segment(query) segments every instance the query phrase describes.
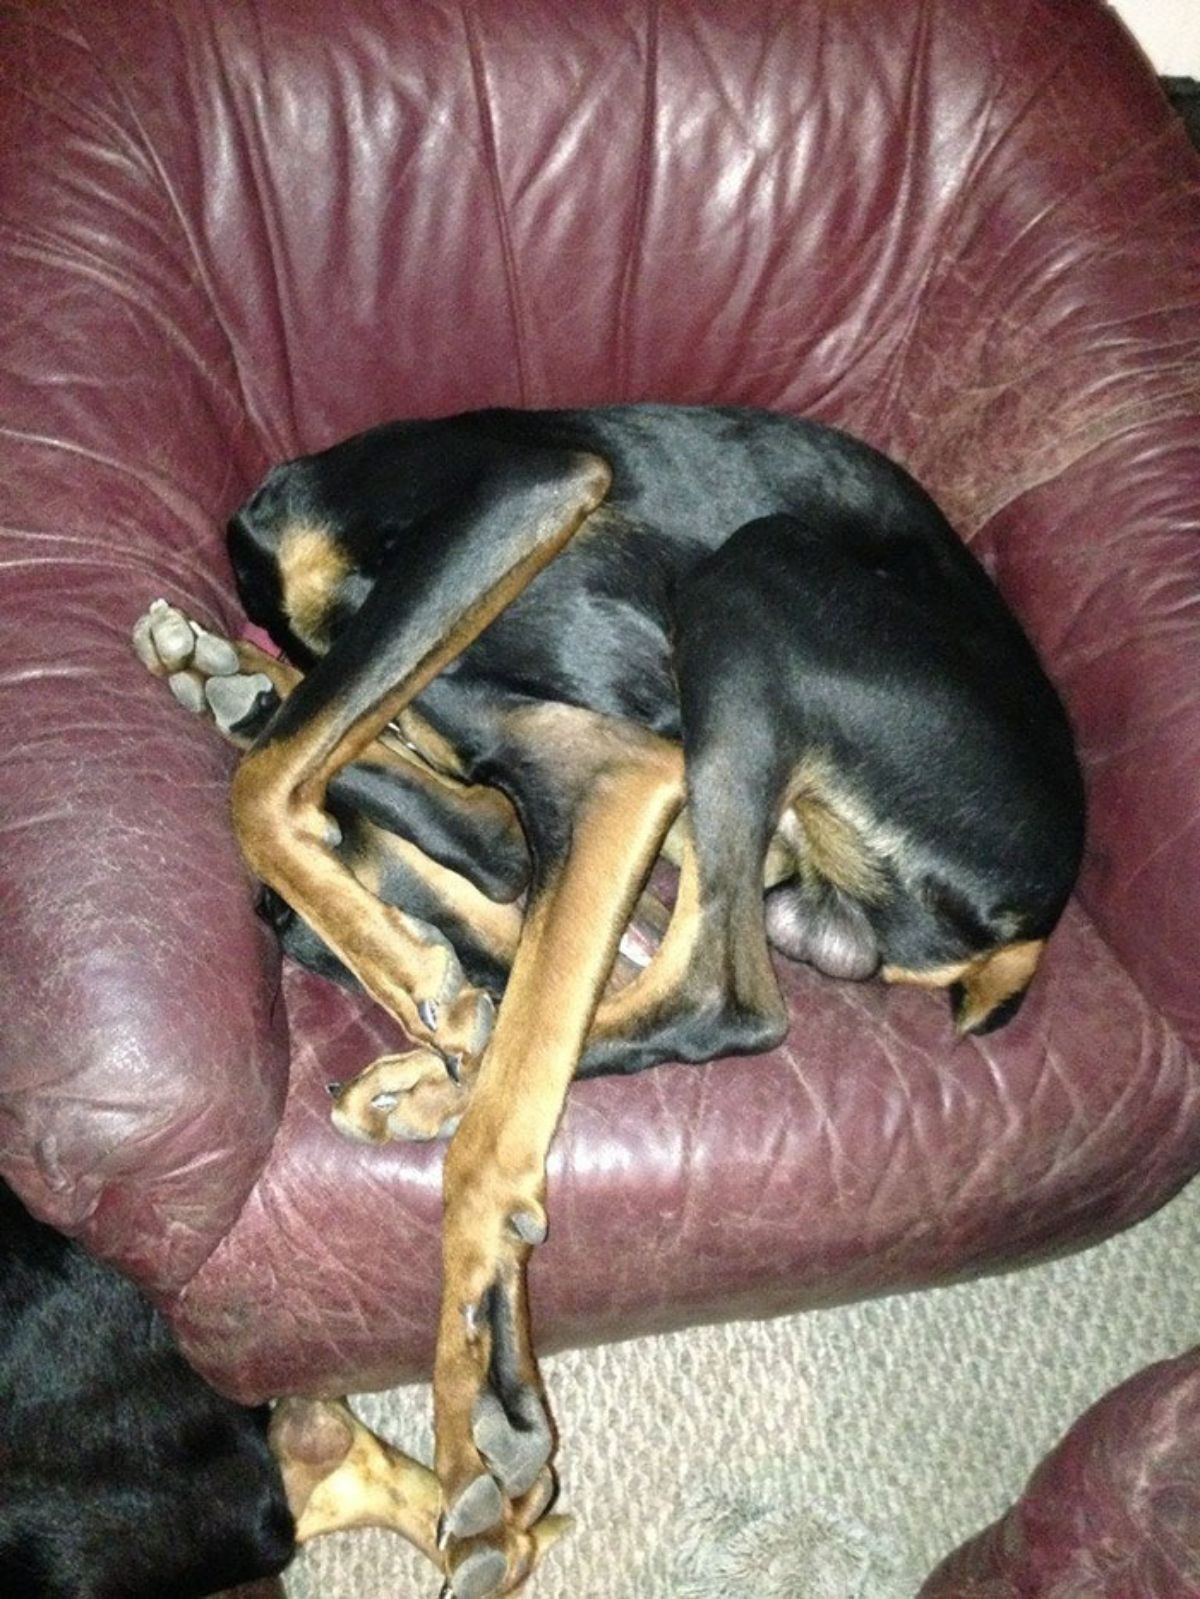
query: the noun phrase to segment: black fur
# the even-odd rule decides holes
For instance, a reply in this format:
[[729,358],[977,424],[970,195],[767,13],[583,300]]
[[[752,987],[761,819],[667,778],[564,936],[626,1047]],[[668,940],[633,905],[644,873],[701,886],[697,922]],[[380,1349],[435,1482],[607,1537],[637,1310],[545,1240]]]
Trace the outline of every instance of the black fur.
[[220,1396],[181,1359],[164,1320],[127,1281],[27,1214],[9,1188],[0,1181],[0,1594],[5,1599],[195,1599],[280,1571],[294,1553],[293,1527],[278,1468],[267,1446],[267,1409],[242,1407]]
[[[586,528],[418,698],[416,708],[453,746],[469,779],[506,791],[529,830],[554,812],[553,768],[512,747],[504,712],[522,704],[557,701],[633,722],[683,744],[689,806],[706,902],[733,908],[744,939],[768,841],[799,763],[815,755],[876,821],[904,836],[903,860],[883,846],[872,864],[880,892],[854,900],[802,874],[772,891],[766,926],[778,947],[840,977],[866,977],[881,966],[930,972],[1051,931],[1074,884],[1083,846],[1084,797],[1069,722],[1016,619],[927,493],[903,469],[860,441],[812,422],[747,409],[641,406],[554,412],[495,411],[388,424],[275,470],[230,523],[230,552],[246,611],[300,662],[315,668],[263,735],[282,739],[338,701],[365,705],[384,693],[408,620],[431,596],[469,590],[482,551],[524,477],[566,470],[583,455],[603,459],[613,474],[609,494]],[[726,1011],[711,1021],[677,1016],[663,1032],[588,1049],[582,1070],[631,1070],[665,1058],[703,1059],[770,1043],[779,1019],[738,1022]],[[319,649],[297,639],[287,615],[276,558],[282,532],[298,521],[324,528],[335,540],[347,573],[325,608]],[[397,793],[374,815],[493,893],[483,859],[469,869],[470,842],[447,841]]]

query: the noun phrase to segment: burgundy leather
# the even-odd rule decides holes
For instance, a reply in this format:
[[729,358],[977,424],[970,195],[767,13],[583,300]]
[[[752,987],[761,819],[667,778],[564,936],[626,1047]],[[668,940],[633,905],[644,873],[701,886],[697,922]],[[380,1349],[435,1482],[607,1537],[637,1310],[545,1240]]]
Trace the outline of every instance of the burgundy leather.
[[1200,547],[1195,534],[1200,455],[1200,205],[1197,160],[1120,24],[1095,0],[778,0],[422,0],[174,0],[26,0],[6,6],[0,108],[0,543],[3,869],[0,1165],[34,1208],[131,1272],[169,1312],[192,1359],[231,1394],[364,1389],[427,1369],[437,1282],[439,1152],[427,1147],[367,1151],[334,1137],[322,1088],[395,1044],[396,1031],[365,1003],[279,965],[238,862],[226,819],[230,756],[135,664],[126,635],[145,602],[162,592],[207,621],[238,624],[219,523],[268,463],[384,417],[495,403],[548,404],[643,398],[743,401],[807,412],[848,426],[903,457],[947,505],[1026,619],[1078,720],[1092,790],[1092,842],[1085,880],[1020,1020],[992,1038],[954,1045],[943,1000],[785,974],[796,1024],[774,1056],[579,1086],[552,1163],[551,1240],[534,1261],[534,1304],[542,1349],[717,1317],[769,1313],[965,1276],[1095,1239],[1154,1210],[1200,1165],[1200,1008],[1194,948],[1200,913]]
[[1035,1472],[1020,1499],[1005,1516],[948,1558],[922,1587],[919,1599],[1200,1599],[1200,1348],[1150,1367],[1106,1395],[1078,1421]]

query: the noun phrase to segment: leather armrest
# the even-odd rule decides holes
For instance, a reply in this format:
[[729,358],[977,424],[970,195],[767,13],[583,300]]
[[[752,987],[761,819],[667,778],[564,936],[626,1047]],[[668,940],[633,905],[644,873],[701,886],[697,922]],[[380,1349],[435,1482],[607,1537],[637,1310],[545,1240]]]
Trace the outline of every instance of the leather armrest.
[[269,1152],[287,1087],[288,1039],[273,1009],[278,957],[257,919],[227,823],[229,754],[133,659],[128,640],[133,621],[154,595],[167,594],[211,622],[236,617],[219,534],[223,511],[261,466],[241,404],[233,353],[197,281],[199,266],[169,189],[93,54],[72,33],[61,10],[31,12],[4,55],[4,135],[0,146],[0,324],[5,330],[0,386],[4,465],[0,480],[0,593],[5,619],[0,694],[7,757],[0,766],[0,968],[4,974],[4,1022],[0,1050],[0,1165],[35,1211],[86,1240],[161,1296],[187,1280],[235,1219]]

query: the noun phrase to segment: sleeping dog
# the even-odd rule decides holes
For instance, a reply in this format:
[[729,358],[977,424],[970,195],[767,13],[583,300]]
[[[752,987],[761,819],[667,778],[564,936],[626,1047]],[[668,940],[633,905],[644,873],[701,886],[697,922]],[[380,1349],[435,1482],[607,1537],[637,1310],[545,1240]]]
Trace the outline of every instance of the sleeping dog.
[[29,1216],[8,1187],[0,1181],[0,1593],[7,1599],[194,1599],[280,1571],[294,1552],[293,1524],[278,1467],[268,1446],[266,1409],[246,1409],[218,1395],[180,1358],[164,1321],[126,1280]]
[[[134,630],[139,656],[247,750],[233,781],[234,826],[249,867],[269,889],[294,953],[352,976],[401,1022],[418,1048],[376,1063],[337,1096],[342,1127],[365,1138],[456,1131],[446,1158],[445,1285],[435,1381],[443,1556],[454,1593],[472,1598],[517,1585],[533,1560],[551,1442],[529,1341],[522,1265],[545,1231],[544,1160],[571,1076],[770,1049],[788,1028],[769,946],[831,975],[947,989],[959,1033],[987,1031],[1015,1014],[1075,880],[1084,836],[1082,786],[1065,712],[1016,622],[927,494],[899,467],[857,440],[812,423],[752,410],[634,406],[570,412],[491,412],[390,424],[274,470],[231,522],[229,551],[247,615],[270,633],[290,665],[213,638],[161,603]],[[623,987],[611,983],[623,935],[652,864],[664,852],[679,863],[679,894],[659,947]]]

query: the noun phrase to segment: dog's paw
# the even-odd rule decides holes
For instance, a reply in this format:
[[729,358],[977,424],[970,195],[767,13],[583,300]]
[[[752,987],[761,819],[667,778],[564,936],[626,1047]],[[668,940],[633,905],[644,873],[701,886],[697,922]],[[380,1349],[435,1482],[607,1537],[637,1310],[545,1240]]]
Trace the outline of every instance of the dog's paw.
[[428,959],[429,976],[414,989],[415,1012],[404,1017],[406,1029],[415,1040],[432,1045],[446,1061],[452,1079],[470,1080],[489,1041],[495,1021],[495,1004],[489,994],[469,983],[453,945],[438,928],[409,917],[409,928],[417,930]]
[[453,1075],[444,1057],[427,1048],[380,1058],[349,1082],[328,1084],[333,1101],[332,1119],[337,1130],[354,1141],[379,1144],[395,1140],[426,1141],[452,1135],[469,1099],[469,1087]]
[[556,1492],[550,1460],[555,1441],[530,1342],[525,1273],[528,1250],[547,1236],[541,1177],[533,1170],[526,1181],[497,1179],[494,1166],[479,1180],[486,1163],[469,1162],[477,1180],[463,1187],[457,1138],[448,1156],[444,1297],[434,1382],[438,1470],[445,1506],[437,1533],[454,1599],[479,1599],[512,1592],[524,1582],[543,1551],[565,1528],[562,1519],[545,1515]]
[[187,709],[212,721],[223,735],[238,743],[255,737],[279,705],[280,696],[266,673],[244,670],[238,649],[230,640],[207,630],[163,599],[156,599],[134,625],[131,639],[136,656],[152,674],[165,679],[175,699]]
[[354,1443],[357,1423],[346,1407],[338,1402],[289,1398],[281,1401],[273,1411],[270,1428],[270,1443],[284,1479],[289,1506],[296,1521],[300,1526],[316,1487],[341,1467],[350,1454]]

